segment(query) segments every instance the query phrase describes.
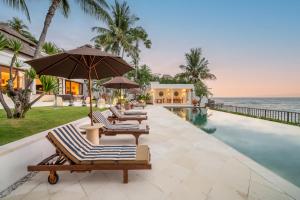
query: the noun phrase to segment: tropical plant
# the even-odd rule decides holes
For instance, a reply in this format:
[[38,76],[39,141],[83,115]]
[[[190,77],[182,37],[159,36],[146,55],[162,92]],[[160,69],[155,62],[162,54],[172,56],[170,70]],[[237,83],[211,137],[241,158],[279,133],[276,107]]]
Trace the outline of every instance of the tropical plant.
[[[0,102],[2,106],[6,112],[7,116],[7,118],[12,118],[12,116],[13,116],[11,111],[7,103],[5,102],[3,94],[4,90],[2,87],[2,85],[0,82]],[[4,50],[7,46],[7,42],[8,43],[6,38],[5,37],[1,32],[0,35],[0,51]],[[0,74],[0,80],[2,80],[1,73]]]
[[30,18],[29,11],[26,4],[26,0],[2,0],[2,2],[6,4],[15,9],[20,10],[25,13],[26,16],[29,21],[30,21]]
[[205,84],[201,82],[198,82],[194,84],[195,90],[195,95],[199,97],[199,106],[201,102],[204,97],[208,98],[208,97],[212,95],[212,94],[209,90],[209,89]]
[[62,50],[56,46],[56,44],[52,42],[45,42],[43,45],[42,50],[43,52],[49,55],[52,55],[62,52]]
[[17,17],[13,17],[12,19],[7,21],[9,26],[16,31],[20,33],[24,33],[23,32],[28,30],[28,26],[19,18]]
[[37,43],[37,41],[35,37],[28,31],[28,26],[20,19],[16,17],[14,17],[10,20],[8,20],[8,25],[13,29],[28,39],[35,43]]
[[200,82],[203,80],[215,80],[216,78],[215,74],[210,73],[210,69],[208,67],[209,62],[206,58],[202,56],[202,52],[201,48],[190,49],[190,53],[186,53],[185,55],[186,61],[186,65],[180,65],[180,67],[184,72],[180,74],[180,76],[185,78],[190,82],[194,84],[195,83]]
[[105,93],[106,89],[107,88],[103,87],[103,83],[107,82],[110,78],[103,78],[105,79],[98,80],[94,80],[92,87],[93,92],[94,96],[94,97],[96,101],[95,107],[98,107],[98,103],[103,94]]
[[142,66],[138,68],[137,73],[135,71],[133,71],[133,70],[127,73],[127,77],[130,79],[134,79],[136,75],[137,74],[137,78],[136,82],[138,83],[141,88],[150,84],[150,81],[152,81],[153,77],[151,69],[146,65],[142,65]]
[[142,40],[147,47],[151,48],[151,42],[148,38],[148,35],[142,27],[135,27],[135,23],[140,19],[132,14],[130,8],[126,2],[120,3],[117,1],[115,1],[115,4],[111,6],[112,12],[105,21],[105,27],[93,27],[92,31],[98,32],[96,33],[99,34],[91,39],[95,42],[95,46],[99,48],[100,47],[104,49],[105,51],[109,51],[115,54],[120,55],[123,57],[125,53],[137,57],[136,55],[139,53],[138,42]]
[[3,36],[5,35],[0,32],[0,51],[4,50],[7,46],[7,40],[5,36]]
[[139,79],[138,78],[138,69],[140,57],[139,55],[141,51],[139,47],[139,43],[142,42],[146,48],[151,48],[152,43],[150,39],[148,39],[148,35],[145,30],[141,27],[137,27],[129,30],[129,34],[131,37],[131,44],[132,42],[134,46],[129,54],[131,56],[133,65],[134,65],[136,74],[135,75],[135,80]]
[[[22,41],[11,39],[9,39],[7,45],[8,48],[12,51],[13,51],[13,57],[12,57],[9,70],[10,78],[11,82],[13,80],[12,73],[13,66],[14,66],[17,60],[17,57],[23,47],[22,43],[20,42]],[[8,83],[11,84],[13,83]]]
[[[53,93],[55,97],[55,101],[54,106],[57,107],[57,97],[59,93],[58,80],[59,79],[52,77],[54,76],[49,76],[45,78],[45,76],[41,76],[43,80],[43,82],[41,79],[41,82],[43,86],[43,91],[49,91],[53,92]],[[63,51],[54,44],[56,43],[50,42],[45,42],[42,48],[42,51],[47,54],[49,55],[53,55],[61,52]],[[44,84],[51,85],[49,86],[53,85],[56,87],[53,87],[50,91],[49,89],[44,87]]]
[[140,100],[145,101],[149,101],[151,99],[151,95],[148,93],[144,94],[139,95],[137,99]]
[[[57,90],[57,79],[53,77],[45,76],[41,76],[41,81],[43,85],[44,91],[39,97],[32,101],[30,101],[31,92],[30,87],[33,81],[36,76],[36,72],[32,68],[26,71],[25,75],[26,79],[26,84],[24,89],[19,88],[15,90],[13,83],[17,75],[17,72],[13,78],[13,67],[20,64],[17,58],[19,53],[22,49],[22,44],[19,40],[15,40],[11,39],[7,40],[1,33],[0,36],[0,50],[7,48],[13,52],[13,56],[11,60],[9,74],[9,78],[8,83],[6,88],[0,88],[0,102],[5,110],[8,118],[24,118],[27,112],[35,102],[37,102],[42,96],[48,92]],[[7,94],[14,104],[14,108],[12,109],[8,106],[3,97],[3,93]]]
[[[70,7],[69,0],[50,0],[51,3],[48,9],[48,11],[45,18],[44,23],[43,29],[40,35],[34,55],[34,58],[37,58],[45,41],[48,30],[49,27],[57,9],[59,9],[65,17],[69,17],[68,16],[70,12]],[[90,15],[95,16],[101,19],[106,19],[108,15],[105,9],[109,8],[108,7],[106,0],[76,0],[77,3],[83,11],[85,13]]]

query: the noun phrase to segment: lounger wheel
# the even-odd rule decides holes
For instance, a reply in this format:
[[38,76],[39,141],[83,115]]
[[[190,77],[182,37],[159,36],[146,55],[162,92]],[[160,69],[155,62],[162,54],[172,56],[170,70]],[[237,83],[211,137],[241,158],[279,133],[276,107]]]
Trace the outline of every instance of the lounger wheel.
[[57,173],[50,173],[48,177],[48,182],[52,185],[56,184],[59,180],[59,177]]

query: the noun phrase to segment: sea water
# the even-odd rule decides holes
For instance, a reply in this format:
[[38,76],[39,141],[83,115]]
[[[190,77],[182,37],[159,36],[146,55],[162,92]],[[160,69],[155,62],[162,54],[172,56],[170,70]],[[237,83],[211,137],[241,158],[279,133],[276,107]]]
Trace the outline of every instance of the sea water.
[[230,105],[244,107],[256,108],[269,109],[275,110],[286,111],[300,112],[300,97],[291,97],[271,98],[250,98],[252,97],[244,98],[234,98],[230,97],[226,98],[220,98],[217,97],[212,99],[217,103],[224,103],[224,105]]

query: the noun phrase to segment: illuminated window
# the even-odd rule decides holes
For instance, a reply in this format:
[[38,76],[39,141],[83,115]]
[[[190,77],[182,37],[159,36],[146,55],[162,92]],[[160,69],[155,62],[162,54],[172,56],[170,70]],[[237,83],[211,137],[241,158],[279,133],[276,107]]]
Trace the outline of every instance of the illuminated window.
[[82,94],[81,89],[82,84],[80,83],[70,81],[66,80],[65,83],[65,93],[68,94],[78,95]]
[[[1,78],[1,82],[0,82],[2,87],[6,86],[7,84],[8,79],[9,81],[9,68],[4,67],[0,67]],[[17,76],[14,81],[14,86],[15,90],[17,88],[23,88],[24,86],[24,72],[18,72]],[[16,74],[16,70],[13,70],[13,78]]]

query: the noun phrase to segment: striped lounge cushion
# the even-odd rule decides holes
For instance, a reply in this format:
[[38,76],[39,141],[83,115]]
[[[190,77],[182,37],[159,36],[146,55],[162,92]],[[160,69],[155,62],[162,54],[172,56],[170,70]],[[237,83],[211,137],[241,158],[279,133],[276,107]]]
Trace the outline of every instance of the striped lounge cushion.
[[99,111],[93,111],[92,114],[93,119],[97,122],[100,123],[104,124],[105,128],[110,129],[139,129],[139,125],[137,124],[111,124],[103,114]]
[[67,149],[70,154],[80,161],[106,160],[134,160],[136,157],[136,145],[100,145],[96,146],[92,144],[82,136],[78,130],[71,124],[69,124],[62,127],[54,129],[51,133],[51,136],[55,137],[55,140],[59,142],[65,149]]
[[109,108],[112,113],[117,117],[120,118],[118,117],[122,117],[122,115],[116,107],[112,106]]

